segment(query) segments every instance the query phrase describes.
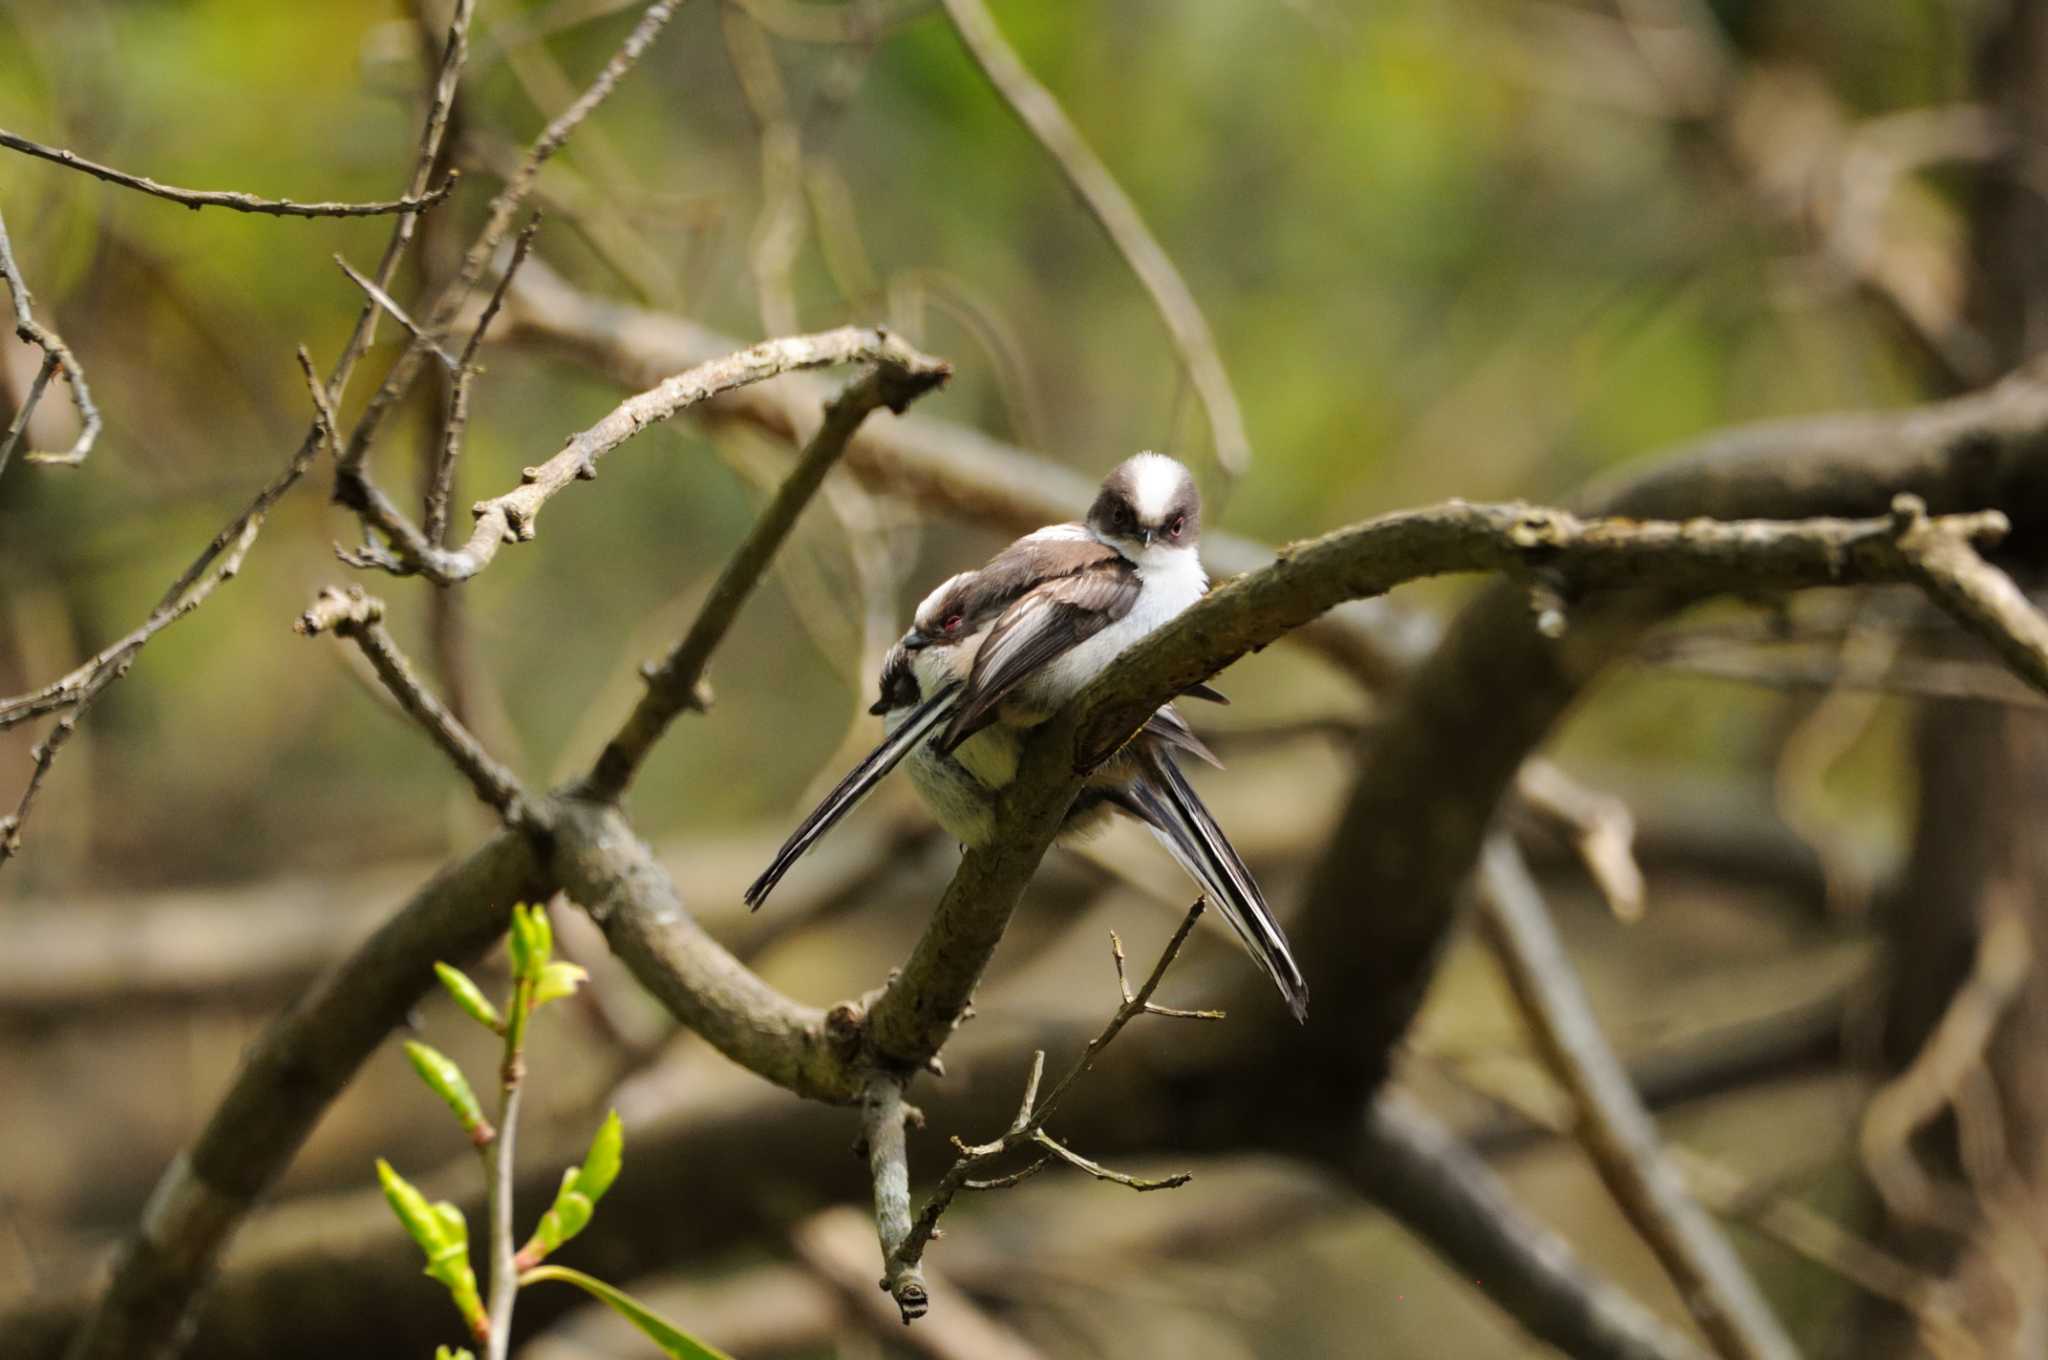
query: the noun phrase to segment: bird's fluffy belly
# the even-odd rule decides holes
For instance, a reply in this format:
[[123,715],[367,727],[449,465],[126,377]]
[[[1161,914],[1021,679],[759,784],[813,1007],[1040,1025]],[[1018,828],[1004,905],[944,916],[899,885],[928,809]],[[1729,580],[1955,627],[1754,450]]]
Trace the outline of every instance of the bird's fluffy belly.
[[931,741],[922,742],[906,760],[907,770],[919,795],[946,831],[964,845],[984,845],[993,835],[993,794],[1015,779],[1019,750],[1015,732],[994,726],[969,739],[951,755],[937,754]]

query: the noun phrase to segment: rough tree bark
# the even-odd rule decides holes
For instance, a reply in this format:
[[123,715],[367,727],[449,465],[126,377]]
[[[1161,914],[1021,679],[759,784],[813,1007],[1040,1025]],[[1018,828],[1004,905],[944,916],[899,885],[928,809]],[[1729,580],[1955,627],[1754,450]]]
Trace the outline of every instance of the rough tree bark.
[[[2040,1067],[2048,1046],[2048,841],[2040,831],[2048,811],[2048,715],[2032,709],[1935,702],[1921,707],[1912,748],[1919,799],[1909,867],[1886,924],[1891,964],[1883,1036],[1883,1060],[1897,1072],[1934,1047],[1942,1020],[1965,994],[1985,934],[2004,916],[2023,924],[2030,968],[1979,1051],[1952,1059],[1968,1079],[1946,1102],[1961,1109],[1961,1140],[1950,1118],[1894,1154],[1922,1157],[1944,1183],[1960,1187],[1964,1219],[1936,1227],[1920,1212],[1891,1215],[1893,1245],[1948,1278],[1987,1358],[2037,1352],[2048,1311],[2038,1233],[2014,1234],[2009,1214],[2038,1223],[2048,1211],[2048,1088]],[[2017,162],[1991,166],[1978,185],[1973,207],[1971,319],[2004,366],[2027,362],[2048,346],[2048,208]],[[1987,12],[1977,67],[1980,93],[2021,147],[2035,147],[2048,132],[2048,2],[2014,0]],[[1870,1309],[1864,1321],[1864,1355],[1921,1354],[1921,1344],[1890,1310]],[[2003,1154],[1983,1152],[1993,1129],[2002,1133]],[[2005,1166],[1982,1166],[1988,1155]]]

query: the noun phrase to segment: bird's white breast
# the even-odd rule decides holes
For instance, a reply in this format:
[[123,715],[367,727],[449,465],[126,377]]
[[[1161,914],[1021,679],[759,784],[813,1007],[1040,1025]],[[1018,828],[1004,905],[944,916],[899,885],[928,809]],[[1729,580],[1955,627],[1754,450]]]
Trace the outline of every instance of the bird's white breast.
[[1038,718],[1053,712],[1126,649],[1198,601],[1207,589],[1207,576],[1194,548],[1153,546],[1134,559],[1142,586],[1130,612],[1048,664],[1039,679],[1021,688],[1029,691],[1019,697]]

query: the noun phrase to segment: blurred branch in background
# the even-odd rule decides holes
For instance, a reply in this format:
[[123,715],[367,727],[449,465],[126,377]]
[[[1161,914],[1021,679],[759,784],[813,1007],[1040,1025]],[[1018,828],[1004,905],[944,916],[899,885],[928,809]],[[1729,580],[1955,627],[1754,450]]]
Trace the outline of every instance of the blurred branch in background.
[[1577,1130],[1617,1202],[1646,1239],[1706,1333],[1728,1360],[1792,1360],[1797,1350],[1725,1239],[1688,1195],[1660,1145],[1656,1127],[1600,1029],[1539,890],[1513,842],[1496,835],[1483,850],[1477,881],[1482,920],[1489,941],[1508,977],[1523,1019],[1578,1106]]
[[1247,471],[1252,451],[1242,412],[1210,327],[1188,287],[1134,205],[1046,87],[1032,76],[1006,41],[982,0],[944,0],[945,9],[962,41],[985,76],[1055,163],[1147,292],[1164,323],[1207,416],[1218,471],[1226,485]]
[[64,676],[32,692],[0,701],[0,730],[52,713],[61,713],[35,749],[31,774],[14,812],[0,819],[0,868],[20,851],[22,830],[40,788],[61,747],[70,739],[83,717],[105,690],[128,673],[141,649],[158,633],[192,613],[224,582],[235,577],[271,509],[304,474],[320,446],[316,439],[307,441],[287,465],[233,520],[223,527],[171,585],[142,624]]
[[0,217],[0,282],[4,282],[10,294],[16,335],[24,342],[44,351],[41,365],[11,424],[0,438],[0,476],[4,471],[51,379],[61,375],[68,386],[81,421],[81,430],[71,448],[62,452],[27,451],[27,461],[72,467],[85,461],[102,427],[102,419],[91,397],[83,370],[61,336],[34,320],[32,295],[15,260],[4,217]]

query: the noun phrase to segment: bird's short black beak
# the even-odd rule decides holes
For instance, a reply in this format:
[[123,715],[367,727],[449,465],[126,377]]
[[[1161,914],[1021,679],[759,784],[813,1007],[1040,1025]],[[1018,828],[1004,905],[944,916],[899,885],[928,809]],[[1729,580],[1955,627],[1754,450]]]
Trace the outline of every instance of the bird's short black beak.
[[1140,543],[1141,547],[1149,548],[1154,536],[1154,531],[1150,529],[1140,529],[1137,533],[1137,537]]
[[913,628],[901,640],[901,644],[907,651],[914,651],[921,650],[930,645],[935,640],[921,631]]

